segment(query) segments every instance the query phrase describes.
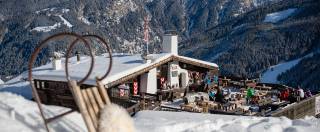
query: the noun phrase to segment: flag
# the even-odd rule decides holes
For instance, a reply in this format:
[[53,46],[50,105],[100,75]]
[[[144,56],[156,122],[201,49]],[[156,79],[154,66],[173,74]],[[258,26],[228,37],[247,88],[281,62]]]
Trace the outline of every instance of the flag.
[[134,82],[133,85],[133,91],[134,95],[137,95],[138,93],[138,82]]
[[121,88],[122,89],[119,89],[120,98],[121,97],[125,95],[125,90]]

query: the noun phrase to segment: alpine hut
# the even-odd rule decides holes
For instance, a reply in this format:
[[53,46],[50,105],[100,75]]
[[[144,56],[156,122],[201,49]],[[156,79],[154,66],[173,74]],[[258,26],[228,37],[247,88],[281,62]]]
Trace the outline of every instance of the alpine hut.
[[[113,60],[112,70],[107,78],[101,81],[107,90],[112,102],[119,104],[127,108],[133,104],[142,100],[151,100],[152,102],[159,101],[172,97],[177,97],[188,90],[197,90],[196,87],[202,85],[200,80],[209,75],[212,76],[218,76],[218,66],[214,63],[213,63],[178,55],[178,35],[174,34],[165,34],[163,38],[162,49],[162,53],[156,54],[150,54],[143,56],[139,54],[124,54],[114,53],[112,54]],[[34,69],[33,72],[34,83],[37,90],[43,103],[53,105],[57,105],[77,109],[75,104],[65,76],[64,62],[65,58],[56,58],[53,62]],[[69,71],[72,79],[81,79],[86,73],[90,66],[90,57],[83,56],[70,58]],[[96,85],[95,77],[103,74],[104,73],[109,60],[107,55],[103,55],[99,56],[95,56],[95,62],[94,69],[89,78],[84,83],[81,88],[87,88]]]

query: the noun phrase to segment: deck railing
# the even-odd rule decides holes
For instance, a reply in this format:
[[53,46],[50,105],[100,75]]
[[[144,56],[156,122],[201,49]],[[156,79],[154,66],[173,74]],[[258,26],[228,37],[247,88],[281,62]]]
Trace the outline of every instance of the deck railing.
[[[317,96],[319,99],[320,95],[320,94],[318,94],[311,97],[291,105],[286,107],[271,114],[271,116],[276,117],[284,116],[289,118],[292,119],[297,119],[302,118],[306,116],[315,116],[316,114],[316,100]],[[320,103],[319,101],[318,103]]]

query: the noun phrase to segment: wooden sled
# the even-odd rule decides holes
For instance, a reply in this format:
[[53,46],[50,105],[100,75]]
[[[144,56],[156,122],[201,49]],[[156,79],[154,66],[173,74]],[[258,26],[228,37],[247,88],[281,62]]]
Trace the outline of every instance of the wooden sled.
[[[104,107],[107,104],[111,104],[106,91],[102,85],[100,85],[100,81],[107,77],[111,70],[112,62],[112,58],[111,49],[104,39],[98,36],[94,35],[87,35],[81,36],[77,34],[73,33],[58,33],[60,34],[53,35],[47,38],[43,41],[39,43],[35,50],[32,54],[29,63],[28,79],[30,82],[32,89],[33,96],[38,106],[40,113],[45,125],[46,130],[49,132],[49,126],[48,128],[49,123],[74,111],[75,110],[71,110],[67,112],[54,116],[50,118],[46,118],[38,92],[33,81],[32,75],[33,65],[41,49],[50,41],[55,40],[58,38],[69,37],[76,38],[76,40],[72,42],[70,46],[68,47],[65,65],[67,81],[68,81],[70,89],[73,93],[74,99],[77,104],[89,131],[90,132],[95,132],[97,129],[98,116],[100,109]],[[98,87],[94,87],[85,89],[80,89],[80,85],[87,80],[93,70],[94,62],[94,57],[89,44],[87,40],[85,40],[89,38],[93,38],[97,39],[104,44],[104,46],[107,50],[109,54],[110,63],[106,73],[102,78],[96,78],[97,86]],[[83,42],[90,52],[91,61],[91,65],[89,70],[85,77],[78,82],[71,80],[68,71],[68,62],[70,54],[72,50],[71,50],[79,40]]]
[[86,125],[89,132],[96,132],[98,129],[98,124],[100,112],[105,105],[110,105],[111,103],[105,88],[101,85],[100,80],[99,82],[97,78],[97,87],[93,87],[82,89],[77,85],[76,81],[69,81],[70,87],[72,91],[75,100],[84,120]]

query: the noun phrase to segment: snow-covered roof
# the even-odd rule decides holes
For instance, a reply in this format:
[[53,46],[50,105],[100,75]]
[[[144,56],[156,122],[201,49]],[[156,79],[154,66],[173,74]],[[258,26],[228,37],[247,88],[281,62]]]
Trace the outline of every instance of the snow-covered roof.
[[[168,53],[162,53],[158,54],[151,54],[147,56],[154,60],[150,63],[144,63],[144,62],[140,54],[131,55],[127,54],[113,54],[113,63],[111,71],[107,78],[101,81],[103,84],[107,84],[127,76],[136,72],[144,70],[146,68],[155,67],[155,65],[165,60],[169,60],[173,57],[182,59],[186,61],[190,61],[196,63],[200,63],[209,67],[218,67],[216,64],[181,56]],[[45,80],[62,81],[66,81],[64,66],[66,61],[62,58],[62,69],[58,70],[53,70],[51,63],[45,65],[34,69],[33,72],[33,78],[38,79]],[[86,56],[81,57],[81,61],[77,63],[76,61],[76,57],[71,57],[69,64],[69,69],[70,75],[72,79],[79,80],[83,78],[89,70],[90,64],[90,57]],[[105,74],[107,69],[109,65],[109,58],[105,55],[100,56],[95,56],[95,63],[93,71],[90,76],[84,84],[94,85],[96,84],[95,79],[96,76],[100,77]]]
[[188,57],[182,56],[178,56],[180,55],[176,56],[176,57],[190,61],[197,62],[195,63],[203,64],[213,67],[217,67],[218,69],[218,65],[214,63],[209,62],[196,59]]

